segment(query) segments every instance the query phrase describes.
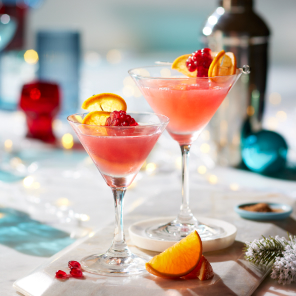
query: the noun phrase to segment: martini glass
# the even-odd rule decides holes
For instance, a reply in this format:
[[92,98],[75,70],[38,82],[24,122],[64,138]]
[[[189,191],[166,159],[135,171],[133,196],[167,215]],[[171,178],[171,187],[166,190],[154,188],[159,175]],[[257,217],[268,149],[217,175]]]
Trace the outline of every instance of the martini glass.
[[205,77],[198,77],[190,78],[175,70],[171,70],[170,66],[157,65],[148,67],[132,69],[128,72],[134,80],[152,109],[156,112],[164,114],[170,118],[170,122],[167,127],[167,129],[172,138],[178,142],[180,146],[182,155],[182,204],[178,216],[173,220],[164,225],[156,225],[147,229],[146,233],[149,237],[161,240],[178,241],[194,230],[197,230],[202,240],[211,240],[223,236],[224,230],[217,225],[204,225],[197,220],[192,213],[189,206],[189,175],[188,164],[191,144],[195,141],[214,114],[243,71],[242,69],[237,69],[236,74],[228,76],[219,76],[211,78]]
[[81,262],[83,269],[89,272],[97,274],[116,276],[126,276],[145,272],[145,263],[150,259],[134,255],[129,249],[125,241],[125,237],[123,229],[123,200],[127,187],[131,184],[159,137],[165,129],[169,121],[166,116],[152,113],[128,113],[140,124],[137,126],[98,126],[82,124],[77,120],[78,115],[83,118],[87,113],[82,114],[75,114],[68,117],[68,121],[76,133],[82,144],[112,191],[114,199],[116,224],[114,238],[111,246],[105,254],[96,254],[83,258]]

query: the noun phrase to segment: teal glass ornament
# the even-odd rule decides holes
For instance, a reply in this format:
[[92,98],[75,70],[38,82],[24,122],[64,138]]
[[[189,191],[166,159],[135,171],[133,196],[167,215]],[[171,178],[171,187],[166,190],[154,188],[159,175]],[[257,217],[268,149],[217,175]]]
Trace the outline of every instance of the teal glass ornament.
[[242,158],[245,165],[252,171],[263,174],[272,174],[280,171],[285,168],[286,164],[286,159],[288,150],[288,146],[286,142],[282,136],[277,133],[270,131],[265,130],[261,130],[261,131],[251,134],[244,138],[242,144]]

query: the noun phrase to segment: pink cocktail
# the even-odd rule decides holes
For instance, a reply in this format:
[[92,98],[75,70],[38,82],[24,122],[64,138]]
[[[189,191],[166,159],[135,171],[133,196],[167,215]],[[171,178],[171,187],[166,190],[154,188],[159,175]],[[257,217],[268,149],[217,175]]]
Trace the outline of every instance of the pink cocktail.
[[92,273],[107,275],[126,276],[142,273],[146,271],[145,266],[147,259],[136,255],[132,254],[126,244],[123,229],[123,219],[122,215],[123,207],[123,200],[126,189],[132,182],[152,149],[169,122],[167,117],[159,114],[147,113],[128,113],[138,122],[139,126],[104,126],[81,124],[77,118],[84,118],[85,114],[75,114],[68,117],[68,121],[76,133],[80,141],[98,169],[113,193],[115,209],[116,224],[115,233],[112,245],[105,254],[96,254],[88,256],[81,260],[83,269]]
[[[115,187],[127,186],[131,183],[143,164],[152,149],[157,141],[161,133],[161,129],[154,127],[138,126],[140,127],[120,127],[120,131],[118,127],[95,127],[95,132],[88,128],[86,131],[84,126],[78,135],[78,136],[85,149],[104,178],[108,186]],[[98,136],[99,131],[107,135]]]
[[129,73],[136,83],[147,101],[154,111],[168,116],[170,119],[167,129],[173,139],[179,143],[182,154],[182,203],[179,214],[176,219],[164,225],[158,225],[147,230],[148,236],[162,240],[166,240],[177,241],[188,235],[192,231],[196,229],[203,240],[209,240],[219,237],[223,234],[223,230],[218,227],[205,225],[201,224],[193,215],[189,207],[189,180],[188,163],[190,148],[191,144],[199,135],[210,120],[228,93],[242,73],[242,69],[237,69],[236,75],[211,77],[197,77],[189,78],[167,66],[153,66],[129,70]]
[[145,98],[154,111],[164,114],[170,118],[170,122],[167,129],[172,137],[181,144],[190,144],[195,140],[210,120],[223,101],[237,77],[236,76],[227,78],[225,82],[212,81],[207,78],[187,78],[183,79],[179,78],[165,79],[160,78],[156,80],[152,78],[150,79],[137,80],[137,83],[141,90]]

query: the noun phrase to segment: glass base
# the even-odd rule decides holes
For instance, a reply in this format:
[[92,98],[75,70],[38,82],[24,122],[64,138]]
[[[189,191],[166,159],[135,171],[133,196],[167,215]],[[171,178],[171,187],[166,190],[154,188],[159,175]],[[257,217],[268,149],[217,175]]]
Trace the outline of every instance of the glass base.
[[83,269],[88,272],[108,276],[127,276],[141,274],[147,272],[145,268],[145,263],[151,259],[149,257],[145,258],[144,256],[142,257],[132,254],[128,256],[124,257],[117,256],[117,257],[110,256],[106,254],[96,254],[85,257],[81,260],[81,264]]
[[156,225],[146,229],[146,234],[151,238],[160,240],[177,241],[182,239],[195,230],[199,233],[200,236],[203,241],[215,239],[221,237],[226,233],[224,229],[215,225],[206,225],[196,221],[195,223],[182,223],[176,219],[164,225]]

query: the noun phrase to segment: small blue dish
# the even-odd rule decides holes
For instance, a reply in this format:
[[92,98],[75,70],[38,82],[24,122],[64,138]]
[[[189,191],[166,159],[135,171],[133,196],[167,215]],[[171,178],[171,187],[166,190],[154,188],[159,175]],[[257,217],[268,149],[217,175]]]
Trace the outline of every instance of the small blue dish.
[[236,213],[237,213],[243,218],[254,220],[280,220],[289,217],[293,210],[291,206],[285,204],[277,203],[267,203],[272,209],[283,210],[280,212],[253,212],[241,209],[243,208],[241,207],[254,205],[260,202],[254,202],[252,203],[246,203],[237,205],[234,209]]

